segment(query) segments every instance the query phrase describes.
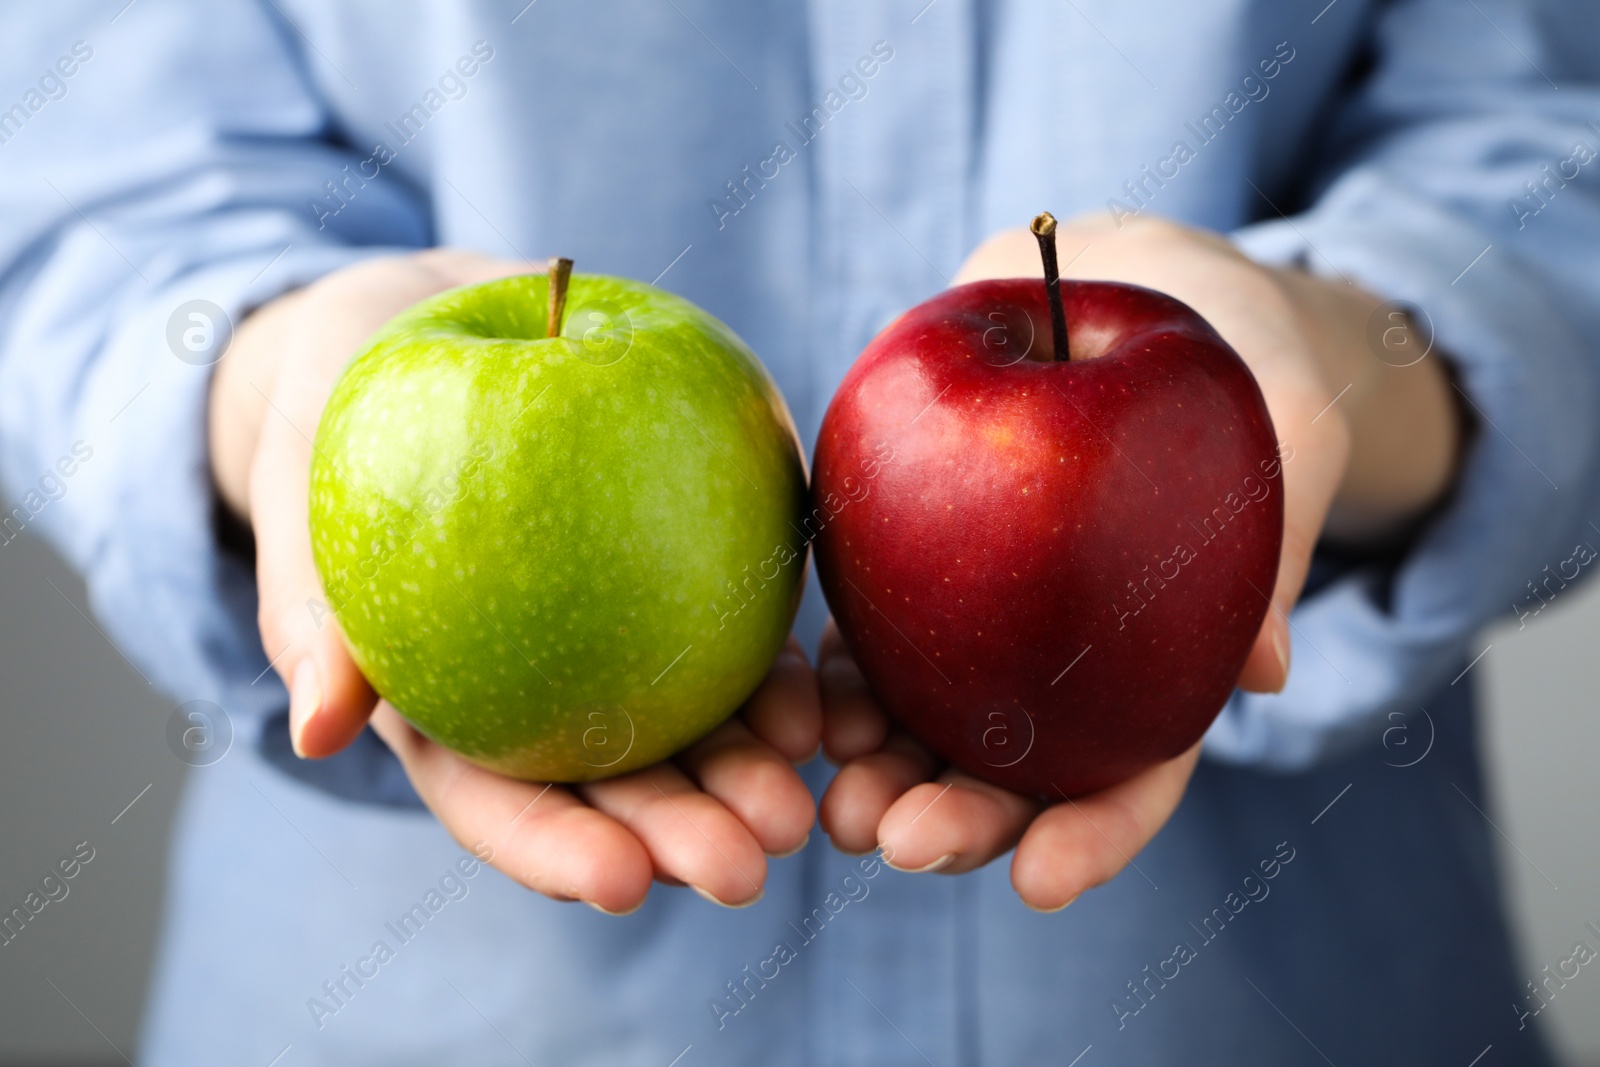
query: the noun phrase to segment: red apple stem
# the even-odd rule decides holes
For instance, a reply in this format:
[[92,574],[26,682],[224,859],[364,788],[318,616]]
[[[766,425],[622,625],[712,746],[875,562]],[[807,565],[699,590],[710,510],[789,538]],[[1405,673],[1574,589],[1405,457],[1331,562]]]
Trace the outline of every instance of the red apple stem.
[[560,336],[569,280],[573,262],[570,258],[560,257],[550,257],[547,269],[549,299],[547,321],[547,338],[553,338]]
[[1060,288],[1055,234],[1058,221],[1047,211],[1034,218],[1030,227],[1039,244],[1051,317],[1055,361],[1068,361],[1070,357],[1069,339]]

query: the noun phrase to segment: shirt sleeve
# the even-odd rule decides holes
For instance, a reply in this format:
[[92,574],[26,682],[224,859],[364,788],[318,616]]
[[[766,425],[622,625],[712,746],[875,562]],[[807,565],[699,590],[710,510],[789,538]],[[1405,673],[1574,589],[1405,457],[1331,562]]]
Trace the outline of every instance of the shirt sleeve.
[[254,306],[360,258],[428,243],[427,217],[418,195],[395,176],[367,182],[337,214],[312,207],[367,154],[342,146],[293,33],[271,6],[238,0],[197,7],[172,3],[78,4],[56,0],[48,5],[14,6],[0,20],[0,69],[28,76],[30,88],[0,119],[0,461],[9,495],[0,524],[0,549],[26,529],[48,538],[86,578],[90,602],[107,635],[148,682],[180,701],[208,700],[221,706],[238,729],[254,729],[287,701],[260,645],[250,564],[219,547],[206,441],[206,398],[219,343]]
[[1600,325],[1600,127],[1595,60],[1563,53],[1561,34],[1595,18],[1578,2],[1406,0],[1382,7],[1373,25],[1372,70],[1332,115],[1303,212],[1245,228],[1235,239],[1253,257],[1356,283],[1417,312],[1417,342],[1432,342],[1431,359],[1448,355],[1473,431],[1454,496],[1396,566],[1351,568],[1304,600],[1292,614],[1292,670],[1282,694],[1235,694],[1205,739],[1207,754],[1226,761],[1294,771],[1377,737],[1390,712],[1412,713],[1443,687],[1471,682],[1461,674],[1484,647],[1476,634],[1493,620],[1515,622],[1590,570],[1600,531],[1594,524],[1600,399],[1594,338]]

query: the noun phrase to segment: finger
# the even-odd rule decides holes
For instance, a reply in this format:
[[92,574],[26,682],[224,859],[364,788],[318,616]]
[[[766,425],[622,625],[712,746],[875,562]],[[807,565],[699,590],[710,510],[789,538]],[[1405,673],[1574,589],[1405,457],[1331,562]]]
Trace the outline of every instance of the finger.
[[1287,681],[1291,652],[1290,632],[1287,616],[1275,598],[1269,605],[1267,615],[1249,653],[1237,683],[1238,688],[1252,692],[1275,693],[1282,690]]
[[482,857],[481,845],[488,844],[491,864],[526,887],[556,899],[584,901],[607,913],[623,914],[639,908],[649,891],[653,866],[648,852],[633,834],[615,820],[582,803],[565,787],[513,780],[478,767],[423,737],[386,703],[381,703],[372,718],[373,728],[397,755],[421,798],[455,840]]
[[376,261],[356,267],[304,292],[286,338],[282,369],[265,391],[250,382],[266,406],[249,479],[250,512],[257,543],[260,626],[267,655],[289,686],[291,743],[302,757],[323,757],[342,749],[361,732],[377,698],[351,658],[341,632],[316,574],[309,538],[309,477],[320,416],[343,368],[378,326],[406,307],[441,290],[524,270],[526,265],[454,250],[436,250],[399,260]]
[[890,720],[872,695],[864,677],[847,650],[834,622],[830,619],[824,628],[819,649],[818,679],[823,711],[823,747],[828,759],[838,765],[879,750],[883,745],[890,730]]
[[763,848],[743,822],[717,799],[699,790],[683,772],[671,764],[660,764],[639,772],[604,781],[586,783],[577,787],[577,795],[630,830],[647,850],[657,872],[686,883],[702,896],[723,906],[742,907],[755,903],[762,896],[767,867]]
[[377,697],[351,659],[314,567],[308,531],[310,440],[280,405],[269,411],[261,433],[251,477],[251,499],[257,549],[257,581],[260,598],[259,623],[265,651],[290,688],[290,730],[293,747],[302,757],[321,758],[343,749],[363,728]]
[[887,862],[899,870],[959,873],[981,867],[1014,846],[1038,811],[1040,803],[953,769],[934,781],[911,788],[889,808],[878,827],[879,842]]
[[1324,527],[1349,455],[1349,430],[1338,409],[1317,410],[1321,395],[1281,399],[1272,415],[1285,443],[1280,449],[1284,503],[1284,522],[1279,564],[1267,614],[1237,683],[1241,689],[1258,692],[1280,692],[1287,680],[1291,647],[1289,617],[1303,590],[1316,544]]
[[822,715],[816,677],[798,640],[791,636],[772,666],[766,678],[742,709],[741,718],[752,734],[792,763],[806,762],[817,752],[822,730]]
[[819,816],[822,827],[839,850],[852,854],[865,854],[879,845],[879,826],[890,807],[909,790],[934,777],[942,762],[918,742],[899,730],[892,733],[880,750],[846,763],[830,783],[819,806]]
[[675,762],[700,788],[734,814],[769,856],[789,855],[805,844],[815,819],[815,804],[806,786],[786,756],[760,739],[742,722],[734,718],[678,756]]
[[1034,819],[1017,846],[1011,869],[1012,884],[1025,904],[1036,910],[1049,911],[1065,907],[1085,890],[1111,880],[1151,840],[1177,807],[1201,751],[1199,742],[1183,755],[1151,768],[1118,786],[1049,807]]

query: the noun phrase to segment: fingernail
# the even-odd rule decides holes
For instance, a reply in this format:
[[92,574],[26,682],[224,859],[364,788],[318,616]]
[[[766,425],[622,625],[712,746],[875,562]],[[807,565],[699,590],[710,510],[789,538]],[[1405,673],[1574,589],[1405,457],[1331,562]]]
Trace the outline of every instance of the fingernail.
[[1289,654],[1286,637],[1284,630],[1275,628],[1272,639],[1272,646],[1280,667],[1281,681],[1277,691],[1281,691],[1286,684],[1289,664]]
[[737,903],[724,902],[700,887],[691,884],[690,888],[697,894],[706,900],[721,907],[737,910],[749,907],[759,902],[764,896],[764,888],[760,890],[752,897],[745,901]]
[[584,903],[602,914],[612,917],[621,917],[630,915],[638,911],[643,905],[646,900],[642,899],[631,908],[620,911],[612,911],[605,908],[594,902],[585,900]]
[[1042,914],[1053,914],[1064,909],[1074,902],[1082,894],[1077,894],[1070,898],[1062,904],[1052,908],[1044,908],[1038,907],[1024,900],[1025,905],[1035,912]]
[[783,852],[768,853],[769,858],[778,859],[786,858],[795,855],[804,849],[810,841],[810,835],[808,832],[804,839],[798,845],[791,849]]
[[782,664],[787,667],[809,667],[809,663],[802,650],[793,646],[785,646],[775,658],[774,665]]
[[[949,865],[954,859],[956,854],[952,852],[944,855],[927,865],[919,868],[907,868],[896,865],[892,860],[885,858],[884,862],[895,870],[915,874],[935,872]],[[879,846],[883,848],[887,846]]]
[[308,656],[298,664],[292,677],[290,689],[290,731],[292,748],[297,756],[304,759],[303,736],[310,721],[320,708],[322,696],[319,674],[314,659]]

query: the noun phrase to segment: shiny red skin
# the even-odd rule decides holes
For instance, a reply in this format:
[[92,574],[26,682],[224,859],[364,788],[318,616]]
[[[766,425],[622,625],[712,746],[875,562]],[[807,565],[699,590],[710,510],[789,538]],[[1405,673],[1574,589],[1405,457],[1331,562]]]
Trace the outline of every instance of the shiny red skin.
[[1017,357],[1031,335],[1034,358],[1051,351],[1047,290],[1041,281],[999,279],[954,288],[904,314],[870,344],[843,381],[823,421],[815,454],[811,519],[819,578],[840,630],[878,700],[906,729],[959,769],[1022,794],[1059,798],[1108,787],[1185,750],[1199,739],[1226,703],[1263,620],[1278,567],[1283,522],[1281,469],[1272,425],[1256,381],[1235,352],[1189,306],[1147,289],[1111,283],[1061,282],[1074,359],[1061,362]]

